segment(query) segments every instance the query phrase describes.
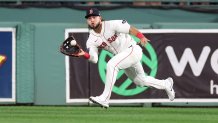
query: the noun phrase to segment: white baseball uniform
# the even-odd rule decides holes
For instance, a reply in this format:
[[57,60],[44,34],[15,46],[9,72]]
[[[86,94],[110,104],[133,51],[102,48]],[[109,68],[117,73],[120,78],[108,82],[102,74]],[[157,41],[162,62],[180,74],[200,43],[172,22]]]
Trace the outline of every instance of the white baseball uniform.
[[142,65],[140,61],[142,57],[142,50],[140,46],[136,45],[136,43],[129,34],[130,26],[125,20],[111,20],[109,21],[103,21],[102,24],[102,29],[100,33],[95,33],[94,30],[90,30],[89,38],[88,39],[86,44],[89,51],[90,56],[89,61],[94,62],[92,63],[97,63],[98,59],[98,48],[101,48],[110,52],[115,55],[108,61],[107,65],[107,69],[105,86],[104,91],[99,97],[101,97],[104,101],[108,102],[110,98],[113,86],[116,80],[116,76],[117,76],[119,70],[124,69],[126,74],[136,85],[143,86],[149,86],[154,87],[158,89],[165,89],[165,86],[166,80],[159,80],[149,76],[145,76],[145,74]]

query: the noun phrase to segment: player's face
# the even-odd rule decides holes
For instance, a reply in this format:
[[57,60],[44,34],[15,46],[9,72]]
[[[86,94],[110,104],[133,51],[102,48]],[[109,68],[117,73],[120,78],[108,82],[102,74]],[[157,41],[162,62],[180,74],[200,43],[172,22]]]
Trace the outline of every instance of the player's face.
[[101,17],[99,16],[89,16],[91,17],[87,18],[87,23],[89,27],[89,28],[94,29],[98,28],[101,23]]

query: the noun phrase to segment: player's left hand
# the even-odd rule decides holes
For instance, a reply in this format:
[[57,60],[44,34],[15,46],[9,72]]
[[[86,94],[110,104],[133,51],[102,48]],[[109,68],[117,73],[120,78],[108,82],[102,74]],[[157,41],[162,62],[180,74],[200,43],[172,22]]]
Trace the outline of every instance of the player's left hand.
[[141,46],[145,46],[147,43],[147,42],[151,41],[146,38],[141,38],[139,43]]

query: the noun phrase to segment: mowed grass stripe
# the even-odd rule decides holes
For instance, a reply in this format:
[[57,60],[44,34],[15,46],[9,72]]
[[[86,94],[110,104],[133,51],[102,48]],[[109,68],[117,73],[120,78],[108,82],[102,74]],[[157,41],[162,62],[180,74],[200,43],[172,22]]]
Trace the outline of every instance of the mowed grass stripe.
[[60,106],[61,107],[43,106],[0,106],[0,122],[3,123],[43,123],[73,123],[71,122],[80,123],[109,123],[113,122],[120,123],[192,123],[196,122],[197,123],[218,123],[218,108],[154,108],[132,107],[112,107],[106,110],[99,107],[72,107],[68,106],[64,107]]

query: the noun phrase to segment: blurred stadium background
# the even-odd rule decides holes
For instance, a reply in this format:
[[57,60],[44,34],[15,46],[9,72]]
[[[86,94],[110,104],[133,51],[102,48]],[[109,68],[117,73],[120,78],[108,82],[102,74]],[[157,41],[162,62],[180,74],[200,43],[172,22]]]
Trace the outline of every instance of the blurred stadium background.
[[[184,122],[217,122],[217,109],[205,109],[206,111],[196,108],[192,108],[187,110],[180,108],[149,108],[145,110],[139,107],[196,107],[218,107],[218,18],[218,0],[0,0],[0,55],[7,55],[7,61],[0,67],[0,106],[0,112],[1,116],[0,121],[5,122],[29,122],[29,120],[24,121],[20,118],[30,116],[34,119],[41,118],[41,122],[54,122],[49,120],[50,118],[59,117],[55,122],[86,122],[90,121],[105,122],[109,122],[110,118],[115,118],[113,121],[122,122],[130,122],[131,120],[125,120],[126,116],[131,117],[127,112],[134,114],[136,122],[152,121],[161,122],[169,122],[170,119],[175,118],[172,122],[178,122],[185,118]],[[74,59],[68,58],[59,53],[59,46],[69,33],[83,33],[75,36],[82,39],[80,43],[85,47],[83,39],[87,37],[85,14],[85,10],[91,7],[96,7],[101,10],[101,14],[105,20],[124,19],[130,24],[140,29],[144,29],[144,33],[154,30],[154,34],[147,36],[153,41],[162,42],[158,44],[152,44],[157,53],[159,62],[157,72],[154,76],[158,78],[166,78],[168,73],[175,77],[175,90],[177,91],[179,99],[172,102],[167,101],[166,95],[161,92],[150,89],[140,94],[136,94],[135,97],[127,96],[127,97],[117,94],[116,89],[113,93],[112,100],[115,107],[109,111],[110,117],[103,111],[89,106],[94,106],[86,99],[91,95],[97,95],[103,91],[104,83],[98,81],[97,85],[93,82],[100,79],[97,68],[103,65],[91,65],[84,60],[78,61]],[[161,52],[165,52],[167,45],[174,46],[179,50],[175,52],[180,61],[184,50],[189,48],[193,51],[197,63],[193,64],[188,60],[189,64],[184,71],[183,75],[178,75],[177,71],[171,65],[174,63],[168,64]],[[7,105],[60,106],[67,106],[58,108],[52,107],[17,107],[7,107]],[[146,112],[150,112],[158,117],[156,118],[150,115],[146,117],[140,115]],[[40,111],[44,109],[47,114],[55,114],[47,117],[48,119],[43,119],[44,114]],[[116,117],[116,113],[123,114],[120,121]],[[173,34],[181,31],[183,35]],[[160,41],[166,39],[168,44]],[[162,100],[155,100],[155,96],[161,99]],[[99,116],[107,119],[102,121]],[[136,97],[141,99],[131,101]],[[70,99],[75,96],[78,100]],[[165,31],[165,33],[159,33],[155,35],[155,33]],[[201,35],[193,33],[194,32],[200,32]],[[164,119],[162,113],[167,115]],[[91,117],[88,111],[94,115]],[[11,116],[17,116],[14,120]],[[176,39],[176,44],[172,42]],[[198,69],[200,65],[203,69]],[[24,116],[19,116],[20,112]],[[69,116],[71,120],[66,120]],[[33,115],[29,116],[30,111]],[[37,122],[40,120],[31,120]],[[176,121],[175,117],[179,116]],[[136,119],[141,117],[142,120]],[[199,58],[203,54],[202,59]],[[73,74],[75,70],[77,74]],[[161,120],[157,120],[159,116]],[[147,95],[144,98],[143,94]],[[116,107],[121,105],[121,108]],[[118,100],[120,98],[125,100]],[[76,31],[71,29],[77,29]],[[69,73],[70,70],[74,70]],[[78,81],[74,83],[71,82]]]

